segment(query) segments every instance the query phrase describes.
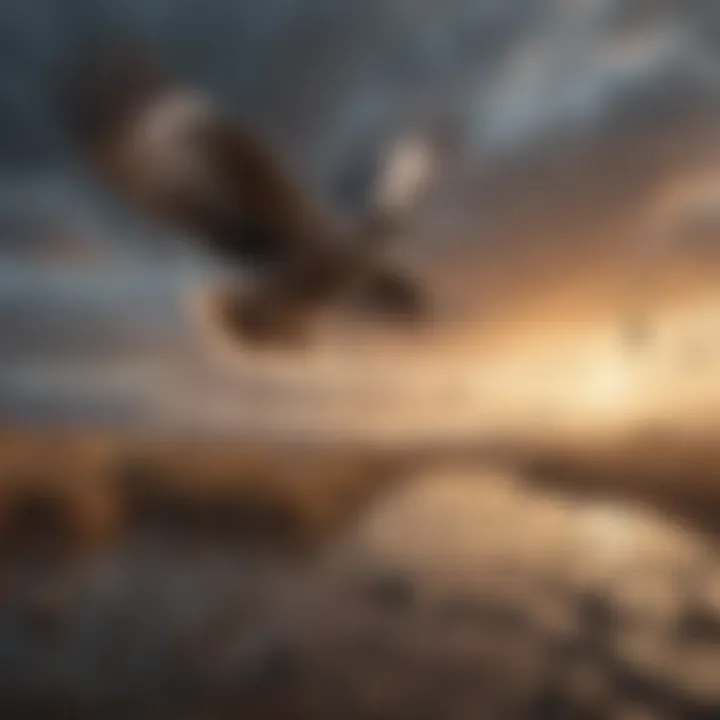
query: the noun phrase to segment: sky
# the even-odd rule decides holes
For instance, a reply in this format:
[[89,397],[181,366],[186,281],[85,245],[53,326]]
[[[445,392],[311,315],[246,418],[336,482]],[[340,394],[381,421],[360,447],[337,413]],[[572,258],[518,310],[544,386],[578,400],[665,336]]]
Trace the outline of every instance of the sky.
[[[8,408],[28,387],[42,396],[42,387],[91,386],[91,372],[79,369],[78,356],[93,368],[103,357],[96,383],[108,388],[126,372],[125,355],[138,351],[144,360],[131,366],[152,387],[158,374],[181,365],[169,386],[192,390],[188,377],[197,378],[186,282],[178,273],[184,250],[163,246],[149,267],[151,246],[142,238],[161,233],[94,196],[60,130],[53,95],[64,65],[80,48],[112,38],[140,37],[180,79],[210,95],[218,105],[272,142],[300,181],[329,200],[356,208],[369,193],[384,155],[409,134],[423,138],[441,158],[431,194],[418,210],[401,250],[436,289],[438,311],[452,339],[434,338],[428,361],[442,357],[441,346],[472,364],[491,339],[540,343],[535,379],[549,372],[542,339],[610,322],[609,345],[650,306],[673,306],[689,294],[717,284],[717,246],[674,243],[673,229],[699,203],[701,213],[718,205],[716,110],[720,97],[720,11],[714,2],[695,0],[292,0],[2,0],[0,7],[0,228],[0,287],[7,330],[2,337],[2,362],[14,369],[1,400]],[[322,385],[336,368],[341,385],[347,381],[347,348],[333,360],[332,352],[311,371]],[[110,280],[95,271],[125,252],[137,263]],[[579,385],[596,348],[592,341],[576,354]],[[617,388],[617,373],[609,379],[604,365],[598,387]],[[247,380],[266,363],[247,359]],[[65,277],[49,279],[54,264],[69,270]],[[349,346],[353,353],[368,345],[361,334]],[[289,370],[291,387],[304,370]],[[418,361],[418,346],[410,344],[409,356]],[[202,381],[198,394],[212,395]],[[359,353],[366,370],[371,360]]]

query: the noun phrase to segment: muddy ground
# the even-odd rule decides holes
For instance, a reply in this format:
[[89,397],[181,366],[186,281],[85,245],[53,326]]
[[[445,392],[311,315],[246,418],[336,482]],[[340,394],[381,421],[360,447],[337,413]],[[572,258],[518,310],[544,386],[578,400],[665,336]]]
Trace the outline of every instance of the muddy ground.
[[[13,433],[2,438],[3,559],[0,610],[0,711],[7,718],[673,718],[712,718],[720,711],[720,573],[717,527],[693,522],[697,515],[669,511],[671,505],[610,501],[597,481],[594,494],[581,496],[552,481],[550,460],[493,453],[416,454],[219,442],[151,440],[118,442],[81,433]],[[620,462],[603,477],[618,484],[642,469],[657,484],[657,467],[636,459],[634,467]]]

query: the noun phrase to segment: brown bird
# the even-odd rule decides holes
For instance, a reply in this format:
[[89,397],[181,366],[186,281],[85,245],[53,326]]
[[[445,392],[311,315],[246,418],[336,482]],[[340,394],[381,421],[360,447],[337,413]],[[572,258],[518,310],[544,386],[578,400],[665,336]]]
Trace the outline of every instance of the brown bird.
[[348,299],[365,310],[406,321],[416,321],[426,314],[423,294],[415,282],[381,263],[380,254],[399,224],[389,207],[377,207],[350,230],[304,190],[266,145],[198,94],[173,80],[141,49],[126,47],[83,56],[63,86],[63,119],[87,163],[112,190],[148,215],[197,237],[210,253],[231,264],[256,270],[259,285],[251,292],[234,289],[222,293],[215,308],[224,329],[235,337],[273,343],[305,339],[311,320],[331,304]]

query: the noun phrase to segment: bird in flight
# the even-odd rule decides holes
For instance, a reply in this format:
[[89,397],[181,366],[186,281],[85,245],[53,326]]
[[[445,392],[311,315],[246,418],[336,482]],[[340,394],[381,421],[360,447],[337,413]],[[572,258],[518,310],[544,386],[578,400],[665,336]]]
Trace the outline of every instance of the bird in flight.
[[232,267],[252,270],[256,281],[250,289],[238,283],[219,294],[213,310],[224,332],[233,338],[267,346],[307,341],[314,321],[330,306],[348,301],[357,308],[414,325],[427,316],[426,297],[417,282],[384,262],[381,251],[398,232],[407,198],[426,182],[428,159],[423,147],[404,145],[380,182],[379,202],[349,229],[295,180],[269,146],[198,93],[172,78],[143,48],[127,47],[85,54],[63,83],[62,104],[63,121],[87,166],[114,193],[148,216],[191,235],[210,253]]

